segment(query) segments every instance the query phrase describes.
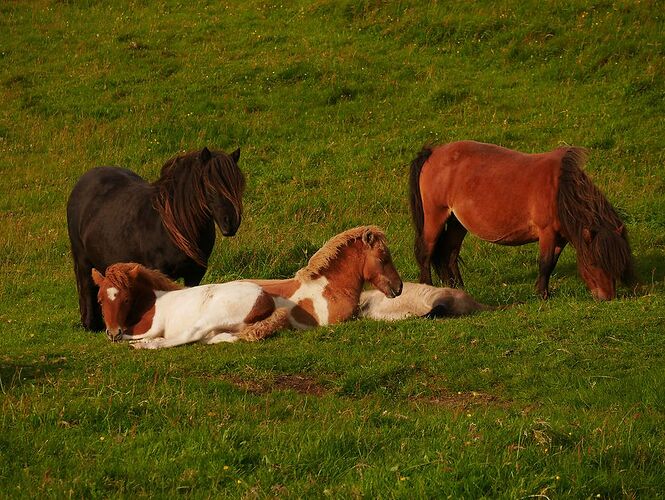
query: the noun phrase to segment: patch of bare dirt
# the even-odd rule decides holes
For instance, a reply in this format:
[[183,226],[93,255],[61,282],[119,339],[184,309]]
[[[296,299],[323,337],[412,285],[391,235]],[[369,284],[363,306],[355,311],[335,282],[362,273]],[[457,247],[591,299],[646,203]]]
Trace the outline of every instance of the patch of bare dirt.
[[494,395],[474,391],[468,392],[455,392],[441,391],[439,394],[418,396],[410,398],[411,402],[429,404],[448,407],[452,409],[461,410],[465,410],[474,407],[483,406],[487,407],[490,406],[506,408],[510,406],[510,403]]
[[320,396],[329,391],[323,385],[314,378],[301,375],[283,374],[277,376],[273,379],[255,380],[247,380],[236,378],[228,380],[235,386],[254,394],[265,394],[270,392],[279,391],[292,390],[298,393],[306,395]]

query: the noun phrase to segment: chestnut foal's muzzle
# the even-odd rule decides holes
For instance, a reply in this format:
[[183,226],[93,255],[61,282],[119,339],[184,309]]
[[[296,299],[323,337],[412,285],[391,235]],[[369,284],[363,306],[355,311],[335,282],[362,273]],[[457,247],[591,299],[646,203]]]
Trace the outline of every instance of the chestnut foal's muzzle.
[[117,330],[112,331],[107,328],[106,330],[106,334],[109,340],[113,342],[119,342],[123,334],[123,330],[121,328],[115,329]]

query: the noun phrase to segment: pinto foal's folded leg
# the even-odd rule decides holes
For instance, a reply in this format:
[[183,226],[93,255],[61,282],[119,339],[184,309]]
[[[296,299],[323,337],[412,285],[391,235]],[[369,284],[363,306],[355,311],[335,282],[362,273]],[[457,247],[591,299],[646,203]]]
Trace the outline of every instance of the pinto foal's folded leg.
[[195,326],[175,336],[169,336],[168,338],[164,338],[159,344],[158,348],[164,348],[173,347],[196,342],[200,341],[216,330],[220,326],[209,326],[195,325]]
[[223,333],[219,333],[212,336],[213,337],[208,337],[201,340],[201,342],[207,345],[221,343],[225,342],[228,343],[232,343],[241,340],[232,333],[224,332]]
[[135,349],[157,349],[163,347],[163,341],[164,341],[163,337],[156,338],[147,340],[141,340],[135,341],[130,343],[130,346]]
[[146,332],[142,334],[134,335],[123,334],[120,336],[120,340],[139,341],[153,339],[163,336],[163,330],[156,328],[152,328]]
[[278,308],[267,318],[245,326],[237,334],[238,337],[246,341],[256,341],[264,339],[271,336],[279,330],[290,327],[289,316],[289,311],[285,308]]

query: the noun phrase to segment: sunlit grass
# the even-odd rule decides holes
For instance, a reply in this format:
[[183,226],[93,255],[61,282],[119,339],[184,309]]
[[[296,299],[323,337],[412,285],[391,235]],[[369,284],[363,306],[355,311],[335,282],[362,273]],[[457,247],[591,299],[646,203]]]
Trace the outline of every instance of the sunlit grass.
[[[286,3],[186,4],[171,2],[21,2],[0,4],[0,489],[8,497],[118,496],[339,497],[656,497],[662,494],[662,472],[665,468],[664,365],[665,192],[663,15],[657,2],[521,2],[439,3],[318,0]],[[241,166],[248,178],[244,221],[236,238],[219,238],[205,282],[292,275],[331,235],[358,224],[384,226],[396,265],[405,279],[417,278],[407,201],[407,165],[424,143],[476,139],[534,153],[569,143],[590,148],[588,171],[627,223],[641,281],[635,289],[620,288],[617,302],[595,303],[576,272],[574,251],[566,249],[552,278],[553,299],[541,303],[534,294],[537,247],[502,248],[469,236],[462,249],[466,289],[481,302],[513,308],[455,320],[388,323],[361,321],[305,332],[285,332],[264,343],[189,347],[160,352],[134,352],[80,329],[64,208],[75,179],[92,166],[119,164],[155,180],[164,161],[179,151],[201,148],[241,149]]]

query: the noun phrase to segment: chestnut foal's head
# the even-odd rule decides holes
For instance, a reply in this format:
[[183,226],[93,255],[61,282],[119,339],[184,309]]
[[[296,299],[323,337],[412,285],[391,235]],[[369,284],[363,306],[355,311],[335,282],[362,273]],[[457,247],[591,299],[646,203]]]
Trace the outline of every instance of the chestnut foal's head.
[[140,269],[139,264],[116,264],[106,269],[106,277],[93,267],[92,274],[93,280],[99,288],[98,299],[106,327],[106,335],[113,341],[117,340],[128,327],[132,326],[128,321],[136,295],[138,291],[136,285]]

